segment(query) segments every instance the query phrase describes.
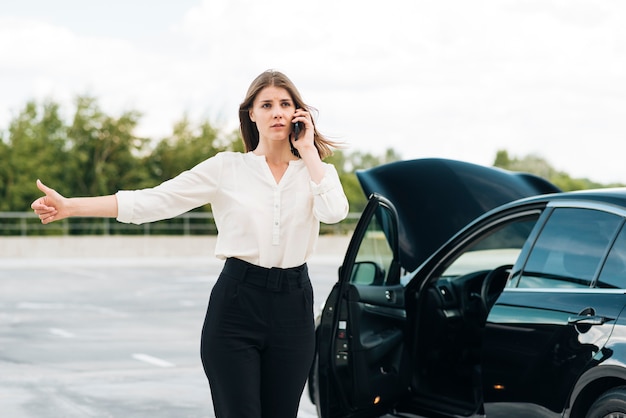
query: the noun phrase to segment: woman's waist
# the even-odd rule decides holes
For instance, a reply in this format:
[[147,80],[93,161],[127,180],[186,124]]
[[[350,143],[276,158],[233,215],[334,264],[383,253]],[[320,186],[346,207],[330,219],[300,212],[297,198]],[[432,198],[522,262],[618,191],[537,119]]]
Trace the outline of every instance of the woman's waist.
[[249,262],[233,257],[226,259],[222,272],[231,278],[254,286],[276,291],[290,289],[301,288],[310,282],[308,274],[308,268],[306,263],[298,266],[286,268],[273,267],[269,268],[259,266]]

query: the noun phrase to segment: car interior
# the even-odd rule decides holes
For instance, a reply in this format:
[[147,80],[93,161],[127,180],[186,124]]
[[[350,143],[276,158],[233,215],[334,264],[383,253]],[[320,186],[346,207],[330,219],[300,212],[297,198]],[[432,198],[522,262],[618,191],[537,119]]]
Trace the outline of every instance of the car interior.
[[[536,221],[536,214],[488,227],[481,236],[452,251],[448,257],[449,261],[433,274],[425,288],[417,294],[416,313],[407,308],[404,282],[397,279],[398,275],[390,273],[393,256],[379,222],[372,222],[361,243],[351,274],[349,290],[340,315],[340,328],[335,340],[337,372],[340,380],[355,383],[346,385],[352,405],[357,408],[364,408],[383,399],[388,399],[412,386],[414,396],[422,396],[427,400],[443,399],[458,402],[460,412],[473,408],[481,398],[480,363],[482,332],[489,309],[505,286],[511,268]],[[352,337],[349,350],[342,328],[349,327]],[[407,355],[407,347],[415,347],[416,355]],[[406,341],[407,336],[415,337],[415,341]],[[407,321],[407,315],[412,315],[411,321]],[[416,363],[409,365],[408,358]]]
[[423,399],[458,404],[459,411],[473,410],[482,400],[481,353],[484,327],[489,311],[506,285],[511,269],[536,221],[536,217],[530,218],[526,217],[503,225],[493,226],[475,241],[469,240],[467,244],[451,252],[448,263],[443,265],[432,275],[424,289],[418,293],[414,325],[416,331],[411,333],[416,340],[410,344],[418,352],[414,357],[416,364],[412,367],[418,372],[413,375],[412,387]]

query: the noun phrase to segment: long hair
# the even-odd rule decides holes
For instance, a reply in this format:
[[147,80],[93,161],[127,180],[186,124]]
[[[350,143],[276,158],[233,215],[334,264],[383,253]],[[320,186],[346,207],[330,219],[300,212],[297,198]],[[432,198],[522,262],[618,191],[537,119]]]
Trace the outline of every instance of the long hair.
[[291,80],[282,73],[274,70],[267,70],[257,76],[250,86],[244,100],[240,105],[239,109],[240,129],[243,140],[244,146],[246,152],[253,151],[258,146],[259,140],[259,133],[255,123],[250,118],[249,111],[252,107],[255,99],[259,92],[266,87],[271,86],[285,89],[290,95],[296,107],[305,109],[311,113],[314,130],[314,144],[321,159],[325,158],[333,154],[331,147],[337,148],[338,144],[326,138],[318,132],[313,119],[313,115],[311,111],[316,109],[305,104],[299,92]]

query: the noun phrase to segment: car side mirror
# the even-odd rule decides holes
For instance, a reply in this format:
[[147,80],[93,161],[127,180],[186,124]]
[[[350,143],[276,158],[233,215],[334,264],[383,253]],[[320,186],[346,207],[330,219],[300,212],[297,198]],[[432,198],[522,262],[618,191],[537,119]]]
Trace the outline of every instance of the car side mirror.
[[353,266],[350,281],[352,284],[365,285],[381,285],[384,283],[385,275],[384,271],[377,263],[369,261],[364,261],[360,262],[356,262]]

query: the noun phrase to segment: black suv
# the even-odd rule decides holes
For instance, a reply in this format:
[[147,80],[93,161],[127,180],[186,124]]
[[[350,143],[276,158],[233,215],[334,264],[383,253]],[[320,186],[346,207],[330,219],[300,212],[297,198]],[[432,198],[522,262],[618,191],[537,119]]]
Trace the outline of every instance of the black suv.
[[363,189],[370,198],[352,238],[336,282],[319,317],[317,357],[309,380],[309,392],[321,417],[425,416],[430,417],[626,417],[626,319],[622,312],[626,304],[626,188],[563,193],[542,178],[450,160],[426,159],[392,163],[357,173]]

